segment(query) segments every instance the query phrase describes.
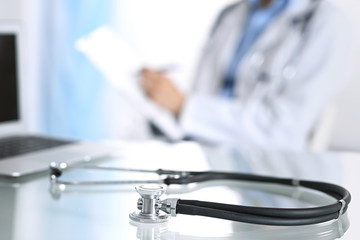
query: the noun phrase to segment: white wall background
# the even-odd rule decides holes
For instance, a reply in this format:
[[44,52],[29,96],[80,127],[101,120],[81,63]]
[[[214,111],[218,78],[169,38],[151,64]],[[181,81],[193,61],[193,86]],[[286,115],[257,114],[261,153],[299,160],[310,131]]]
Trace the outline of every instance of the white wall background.
[[6,0],[0,0],[0,18],[1,20],[6,19],[20,19],[21,17],[21,0],[10,0],[12,1]]
[[[167,62],[179,64],[183,69],[181,79],[188,79],[177,82],[181,87],[186,88],[190,83],[191,72],[202,44],[216,13],[223,6],[232,1],[228,0],[172,0],[123,0],[118,2],[118,28],[124,37],[143,53],[143,58],[150,59],[155,63],[160,64]],[[353,150],[360,151],[360,112],[359,108],[360,102],[360,68],[356,66],[360,64],[360,30],[358,26],[360,22],[360,0],[331,0],[342,9],[353,25],[355,41],[353,61],[354,69],[349,86],[337,100],[338,110],[330,143],[331,149],[342,150]],[[26,41],[25,61],[27,81],[31,83],[32,89],[29,104],[31,108],[30,115],[30,128],[36,132],[40,123],[38,117],[40,109],[37,109],[38,93],[37,79],[39,75],[38,70],[41,66],[36,65],[36,59],[41,48],[41,40],[37,37],[41,29],[40,14],[42,10],[42,0],[34,0],[30,1],[22,0],[0,0],[0,20],[18,20],[23,23]],[[158,54],[159,51],[167,54]],[[162,35],[165,29],[166,35]],[[146,23],[148,27],[144,29]],[[160,33],[163,37],[159,38]]]
[[330,148],[336,150],[347,150],[360,151],[360,107],[359,109],[360,101],[360,28],[359,26],[360,22],[360,0],[331,0],[343,11],[350,21],[352,23],[354,40],[353,63],[353,72],[348,86],[336,101],[337,107],[337,114],[335,122],[334,130],[331,137]]

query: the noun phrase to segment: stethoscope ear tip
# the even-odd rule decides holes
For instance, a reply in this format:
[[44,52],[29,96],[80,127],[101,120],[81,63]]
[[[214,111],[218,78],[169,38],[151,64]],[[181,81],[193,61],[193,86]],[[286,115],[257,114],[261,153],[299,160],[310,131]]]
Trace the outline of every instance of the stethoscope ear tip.
[[51,172],[51,174],[50,175],[55,177],[56,178],[61,176],[62,174],[61,166],[57,163],[55,162],[51,162],[49,168]]
[[62,171],[61,170],[57,168],[53,168],[52,170],[51,168],[51,175],[56,177],[60,177],[62,175]]

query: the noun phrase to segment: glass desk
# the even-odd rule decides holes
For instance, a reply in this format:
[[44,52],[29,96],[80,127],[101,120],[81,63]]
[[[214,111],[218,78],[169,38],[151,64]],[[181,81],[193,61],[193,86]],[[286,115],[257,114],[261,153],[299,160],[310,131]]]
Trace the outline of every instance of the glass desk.
[[[112,158],[95,161],[96,165],[150,169],[199,170],[207,170],[211,169],[229,171],[234,171],[300,179],[325,181],[346,187],[353,196],[347,213],[341,219],[314,225],[290,227],[268,226],[242,223],[197,216],[178,215],[171,218],[169,222],[160,224],[141,224],[130,221],[129,213],[137,210],[138,193],[133,188],[138,185],[72,186],[54,186],[50,184],[48,171],[19,179],[0,178],[0,239],[8,240],[89,239],[296,239],[357,239],[360,234],[360,230],[357,226],[360,222],[359,210],[360,178],[358,171],[360,164],[360,154],[348,153],[335,153],[319,154],[284,152],[273,152],[235,148],[203,146],[188,142],[171,145],[155,141],[134,143],[117,142],[105,143],[114,146],[115,151]],[[185,186],[169,186],[164,198],[173,197],[245,205],[273,207],[306,207],[326,204],[335,201],[328,197],[294,188],[229,181],[215,181],[207,183],[193,184]],[[128,173],[112,171],[103,171],[84,169],[68,169],[61,178],[65,180],[98,180],[157,179],[155,174]]]

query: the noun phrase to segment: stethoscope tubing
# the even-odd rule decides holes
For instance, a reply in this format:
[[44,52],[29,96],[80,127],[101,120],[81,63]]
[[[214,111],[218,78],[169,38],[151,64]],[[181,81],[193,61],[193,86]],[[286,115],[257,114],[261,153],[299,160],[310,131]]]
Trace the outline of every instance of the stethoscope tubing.
[[274,208],[236,205],[210,202],[202,201],[178,199],[175,213],[190,215],[196,215],[257,224],[287,226],[306,225],[320,223],[332,220],[337,219],[346,212],[351,199],[351,194],[344,188],[338,185],[324,182],[314,181],[300,180],[288,178],[281,178],[233,172],[205,171],[201,172],[191,171],[178,171],[158,169],[159,170],[143,170],[120,168],[112,168],[92,166],[84,167],[103,170],[132,171],[154,173],[168,176],[162,179],[154,180],[136,180],[114,181],[91,181],[87,182],[75,181],[63,181],[58,179],[62,174],[62,169],[54,166],[51,166],[51,181],[56,184],[75,185],[83,185],[120,184],[145,183],[154,183],[170,185],[184,185],[188,184],[219,180],[227,180],[244,181],[267,184],[276,184],[286,186],[301,187],[318,191],[337,199],[334,203],[319,207],[301,208]]
[[231,180],[246,181],[262,183],[271,183],[289,186],[302,187],[315,190],[321,192],[334,198],[338,201],[328,205],[319,207],[303,208],[275,208],[257,207],[225,204],[201,201],[187,200],[178,199],[177,212],[181,214],[206,216],[236,221],[259,224],[289,226],[314,224],[337,219],[347,211],[347,207],[351,200],[351,195],[346,189],[338,185],[322,182],[312,181],[296,180],[288,178],[277,178],[250,174],[219,172],[210,172],[192,172],[191,176],[184,178],[173,178],[169,177],[163,181],[168,185],[175,184],[184,184],[195,183],[213,180]]
[[[267,216],[269,215],[250,213],[234,212],[232,208],[228,210],[219,209],[211,207],[199,206],[194,205],[193,202],[186,200],[179,200],[177,207],[177,213],[182,214],[203,216],[216,218],[235,221],[240,222],[244,222],[248,223],[265,225],[282,226],[288,226],[307,225],[320,223],[329,221],[335,219],[339,218],[339,213],[334,213],[330,214],[306,218],[299,218],[295,217],[290,214],[283,217]],[[204,205],[205,202],[199,201],[198,204]],[[281,210],[279,209],[274,209],[274,211]]]

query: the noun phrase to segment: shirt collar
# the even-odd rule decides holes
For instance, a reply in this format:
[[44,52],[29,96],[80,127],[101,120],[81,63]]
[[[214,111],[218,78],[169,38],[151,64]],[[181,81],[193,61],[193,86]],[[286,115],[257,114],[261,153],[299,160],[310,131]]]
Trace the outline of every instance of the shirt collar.
[[[256,7],[259,6],[259,5],[262,0],[247,0],[248,4],[252,7]],[[289,3],[293,1],[303,1],[301,0],[274,0],[274,2],[289,2]]]

